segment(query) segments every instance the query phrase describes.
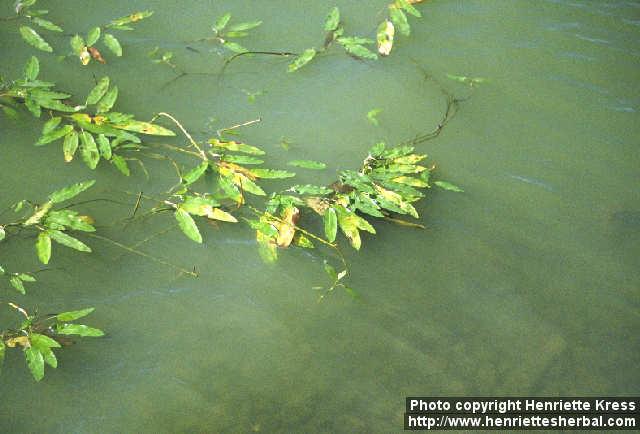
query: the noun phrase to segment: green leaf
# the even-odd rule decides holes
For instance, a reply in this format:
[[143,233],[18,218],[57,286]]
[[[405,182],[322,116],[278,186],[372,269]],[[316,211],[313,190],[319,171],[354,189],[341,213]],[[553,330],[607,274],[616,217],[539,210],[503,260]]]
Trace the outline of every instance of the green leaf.
[[79,240],[61,231],[57,230],[48,231],[50,237],[55,241],[60,244],[73,249],[84,252],[92,252],[91,248]]
[[0,341],[0,373],[1,371],[5,356],[5,353],[6,347],[3,340],[1,338]]
[[346,51],[356,57],[369,59],[374,60],[378,58],[376,54],[367,48],[362,45],[354,44],[345,44],[344,47]]
[[395,5],[398,7],[403,9],[408,13],[418,18],[422,16],[421,14],[409,1],[405,0],[395,0]]
[[292,160],[287,163],[287,165],[297,167],[315,170],[321,170],[326,168],[326,164],[324,163],[311,160]]
[[22,294],[26,294],[25,288],[23,282],[17,275],[14,275],[10,277],[10,283],[16,290]]
[[95,27],[91,29],[90,29],[87,35],[86,44],[88,46],[93,46],[99,39],[101,35],[101,31],[100,27]]
[[108,49],[112,52],[118,57],[121,57],[123,53],[121,45],[117,38],[111,34],[107,33],[103,35],[103,42]]
[[327,32],[331,32],[337,29],[340,22],[340,13],[338,7],[334,7],[329,13],[326,18],[324,26],[324,30]]
[[94,139],[92,135],[86,131],[82,131],[80,137],[82,142],[81,151],[82,158],[90,169],[94,170],[97,166],[100,159],[100,155],[96,144]]
[[213,137],[209,142],[213,147],[220,148],[230,151],[236,152],[240,152],[255,155],[263,155],[266,153],[257,147],[233,141],[222,141]]
[[59,348],[62,346],[58,342],[48,336],[36,333],[29,334],[29,338],[31,345],[42,351],[43,349],[50,348]]
[[65,322],[68,321],[73,321],[88,315],[96,309],[93,307],[74,311],[63,312],[56,315],[56,320]]
[[242,155],[225,154],[221,159],[222,161],[234,163],[238,164],[253,165],[258,165],[264,163],[264,160],[261,160],[255,157]]
[[80,36],[76,34],[70,40],[70,45],[74,53],[74,54],[79,55],[83,51],[85,47],[85,43],[84,39]]
[[334,243],[337,233],[337,218],[336,213],[334,208],[330,207],[325,211],[324,216],[324,227],[325,235],[328,241]]
[[57,324],[56,330],[58,334],[67,335],[76,335],[84,337],[97,337],[104,336],[104,332],[99,329],[86,326],[87,325],[64,323],[66,324]]
[[182,181],[184,185],[190,185],[194,183],[200,179],[204,174],[209,166],[208,161],[203,161],[202,163],[188,172],[182,176]]
[[53,117],[43,124],[42,135],[45,135],[55,129],[61,121],[61,117]]
[[104,134],[100,134],[99,136],[98,134],[97,142],[100,155],[106,160],[110,160],[112,156],[112,151],[111,146],[109,140]]
[[377,108],[370,110],[367,114],[367,118],[372,125],[378,126],[379,122],[377,118],[377,115],[381,113],[382,109]]
[[405,36],[410,36],[410,26],[407,20],[407,18],[404,12],[393,5],[389,5],[389,11],[391,20],[400,33]]
[[57,359],[55,355],[51,349],[49,348],[48,348],[43,351],[42,351],[44,362],[54,368],[57,368]]
[[31,20],[33,22],[39,26],[47,30],[59,32],[63,32],[63,29],[57,25],[52,22],[45,19],[43,19],[39,17],[32,17]]
[[63,144],[63,150],[64,158],[65,162],[70,162],[73,158],[78,147],[78,134],[76,131],[72,131],[66,135]]
[[25,80],[32,81],[36,79],[39,73],[39,62],[37,57],[33,56],[27,61],[25,66],[23,75]]
[[73,126],[69,125],[64,125],[63,127],[45,134],[39,138],[38,142],[35,143],[36,146],[40,146],[60,139],[68,134],[73,131]]
[[278,237],[278,232],[277,228],[272,225],[272,224],[265,221],[261,221],[249,219],[243,219],[248,223],[251,228],[262,233],[264,235],[268,237]]
[[457,186],[451,183],[444,181],[435,181],[434,184],[442,189],[457,192],[464,192],[464,190]]
[[175,136],[175,133],[172,131],[159,125],[141,121],[134,120],[130,120],[126,122],[121,124],[114,124],[113,127],[120,129],[126,130],[149,135],[162,136]]
[[113,86],[102,98],[98,103],[96,109],[97,113],[104,113],[109,112],[115,103],[117,99],[119,90],[117,86]]
[[320,195],[325,195],[333,192],[334,190],[323,186],[309,185],[296,185],[289,188],[290,191],[293,191],[299,194]]
[[219,33],[220,32],[225,28],[231,17],[231,13],[226,13],[226,14],[220,17],[216,22],[212,28],[215,32]]
[[338,275],[334,267],[331,265],[325,260],[324,263],[324,269],[326,273],[331,279],[335,283],[338,279]]
[[42,51],[48,52],[52,52],[53,50],[51,46],[33,29],[27,26],[21,26],[19,30],[22,37],[27,43]]
[[301,68],[310,62],[314,58],[316,54],[316,50],[313,48],[308,48],[301,54],[291,63],[289,64],[288,69],[289,72],[294,72]]
[[105,76],[100,79],[97,84],[90,92],[87,97],[86,104],[88,105],[97,104],[99,100],[103,97],[109,88],[110,80],[108,76]]
[[245,22],[233,25],[229,27],[227,32],[226,33],[228,37],[229,35],[228,31],[229,32],[240,32],[250,30],[255,28],[261,25],[263,21],[254,21],[250,22]]
[[89,188],[95,184],[95,180],[90,180],[77,183],[56,191],[49,196],[50,201],[53,203],[59,203],[70,199],[76,196]]
[[226,48],[236,53],[243,53],[248,51],[247,49],[239,44],[229,41],[225,41],[223,44]]
[[263,189],[247,177],[243,175],[238,173],[236,178],[234,176],[233,182],[244,191],[254,194],[254,195],[265,196],[266,194]]
[[343,210],[338,216],[338,223],[341,229],[344,234],[349,240],[353,248],[359,250],[361,246],[361,238],[358,229],[358,223],[356,219],[357,216],[353,213],[349,213]]
[[139,11],[123,17],[116,19],[112,20],[110,24],[106,27],[112,27],[122,29],[132,29],[125,25],[133,23],[140,21],[153,15],[153,11],[146,10],[144,11]]
[[114,165],[118,171],[120,171],[123,175],[128,176],[130,176],[130,170],[126,161],[122,156],[113,154],[112,157],[111,161]]
[[20,273],[19,275],[18,273],[18,278],[24,282],[35,282],[36,280],[34,277],[29,274],[24,273]]
[[251,169],[251,174],[257,178],[268,179],[282,179],[294,177],[295,173],[290,172],[283,170],[277,170],[257,168],[255,169]]
[[16,14],[21,14],[22,10],[34,5],[35,4],[37,0],[19,0],[15,2],[14,7]]
[[47,233],[43,231],[39,233],[36,244],[36,249],[39,260],[44,264],[48,264],[51,256],[51,239]]
[[202,237],[195,222],[189,213],[182,209],[178,208],[175,213],[175,217],[177,221],[180,228],[187,237],[198,243],[202,243]]
[[37,209],[23,224],[24,226],[28,226],[36,224],[40,222],[41,220],[51,208],[53,204],[52,202],[47,202],[41,205]]
[[24,101],[25,105],[30,112],[36,117],[40,117],[41,113],[41,109],[39,104],[31,97],[27,94]]
[[[4,240],[6,236],[6,232],[3,226],[0,226],[0,241]],[[0,274],[2,274],[1,272]]]
[[356,37],[341,37],[336,40],[343,46],[352,45],[357,45],[370,44],[374,42],[374,41],[368,38]]
[[87,217],[78,215],[79,212],[68,209],[61,210],[55,210],[48,213],[45,220],[45,226],[51,228],[51,229],[66,230],[67,227],[71,229],[87,232],[94,232],[95,228],[89,223]]
[[34,347],[29,347],[24,350],[27,365],[33,376],[36,381],[40,381],[44,376],[44,359],[42,353]]

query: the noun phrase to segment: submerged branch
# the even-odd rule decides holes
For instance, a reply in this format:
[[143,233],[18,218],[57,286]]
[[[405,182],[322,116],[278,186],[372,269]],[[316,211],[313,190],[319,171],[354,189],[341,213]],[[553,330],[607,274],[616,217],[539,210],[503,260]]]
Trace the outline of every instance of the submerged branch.
[[125,250],[130,253],[146,258],[163,265],[168,266],[177,270],[182,273],[190,275],[193,277],[198,277],[198,273],[191,271],[162,259],[128,246],[119,242],[103,236],[97,234],[89,233],[87,236],[101,240],[107,242]]
[[255,54],[260,55],[267,55],[283,57],[294,56],[298,56],[299,53],[290,52],[286,51],[244,51],[246,52],[237,53],[225,60],[225,62],[222,68],[223,72],[229,64],[234,60],[242,56],[247,55]]

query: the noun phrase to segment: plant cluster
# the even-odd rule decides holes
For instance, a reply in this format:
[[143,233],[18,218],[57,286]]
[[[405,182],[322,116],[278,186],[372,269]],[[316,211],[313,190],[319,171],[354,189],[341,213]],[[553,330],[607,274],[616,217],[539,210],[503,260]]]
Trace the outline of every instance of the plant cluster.
[[[90,28],[84,37],[78,34],[71,37],[70,42],[72,54],[78,58],[83,65],[89,64],[92,59],[102,63],[107,63],[96,45],[99,41],[116,56],[121,58],[123,51],[120,41],[110,31],[118,30],[123,31],[133,30],[132,24],[152,16],[152,11],[140,11],[113,20],[103,25]],[[53,52],[53,48],[41,34],[32,27],[34,25],[48,31],[61,33],[65,30],[61,26],[43,18],[48,14],[48,10],[35,9],[37,0],[18,0],[15,5],[15,11],[19,19],[27,23],[19,27],[19,31],[25,42],[41,51],[48,52]]]
[[[47,116],[36,147],[60,141],[65,162],[72,162],[77,154],[92,171],[102,162],[107,162],[127,177],[132,172],[128,162],[137,161],[146,173],[141,157],[168,160],[177,176],[176,184],[157,198],[138,193],[134,212],[152,203],[144,215],[156,215],[169,210],[178,229],[193,242],[204,243],[199,222],[210,221],[232,224],[244,222],[255,234],[260,255],[267,262],[274,262],[282,250],[290,247],[330,249],[340,262],[340,271],[326,259],[323,268],[330,280],[328,287],[319,287],[322,297],[338,288],[355,295],[348,283],[349,268],[340,247],[339,231],[356,251],[362,247],[363,233],[376,234],[375,221],[385,221],[412,227],[423,227],[406,219],[419,217],[415,205],[433,185],[453,192],[463,190],[445,181],[432,181],[435,165],[425,163],[427,158],[410,145],[390,147],[381,142],[372,147],[357,170],[343,170],[331,185],[301,184],[295,183],[268,194],[265,180],[286,180],[297,176],[293,171],[264,167],[267,152],[259,147],[225,137],[224,133],[258,121],[252,121],[221,130],[207,141],[196,141],[178,120],[168,113],[160,112],[149,122],[138,120],[134,115],[114,110],[119,92],[108,76],[99,78],[83,102],[73,105],[71,94],[56,90],[54,83],[40,80],[40,65],[37,57],[30,57],[19,80],[0,82],[0,106],[8,117],[18,116],[23,105],[34,117]],[[42,204],[24,200],[12,205],[16,220],[0,225],[0,241],[25,230],[35,237],[35,252],[41,264],[49,264],[53,246],[57,244],[88,254],[92,250],[80,237],[86,236],[108,241],[128,251],[167,264],[162,260],[96,234],[93,217],[80,214],[69,201],[94,185],[92,180],[74,184],[52,192]],[[18,326],[0,332],[0,363],[7,348],[21,348],[33,377],[39,381],[44,375],[44,365],[58,366],[53,350],[64,344],[66,335],[101,336],[103,331],[73,322],[92,312],[92,308],[52,315],[31,314],[13,302],[8,304],[25,318]],[[325,42],[322,49],[308,48],[289,65],[289,71],[298,70],[336,42],[352,57],[377,59],[377,54],[367,48],[375,41],[357,36],[346,36],[338,8],[333,8],[325,20]],[[70,39],[73,52],[85,66],[92,60],[105,61],[95,45],[100,40],[117,56],[123,55],[119,40],[105,30],[131,30],[131,24],[150,16],[150,11],[132,14],[91,29],[84,38],[76,34]],[[402,34],[410,34],[405,12],[415,16],[421,16],[412,5],[416,0],[397,0],[388,7],[390,17],[378,31],[378,53],[388,55],[391,50],[395,28]],[[203,40],[214,42],[239,55],[253,53],[232,40],[245,37],[263,22],[257,21],[231,24],[231,14],[224,14],[213,26],[214,35]],[[51,31],[58,31],[55,24],[43,24],[44,11],[33,10],[36,0],[16,2],[17,16]],[[25,294],[25,283],[36,281],[34,273],[8,272],[0,265],[0,274],[20,293]],[[174,131],[157,123],[161,119],[171,122],[187,139],[186,145],[156,142],[143,136],[167,138],[177,136]],[[19,31],[28,43],[43,51],[52,51],[51,46],[31,27],[23,31]],[[301,169],[325,170],[326,163],[309,160],[291,160],[287,166]],[[157,49],[150,57],[175,69],[170,52],[161,53]],[[375,125],[379,111],[373,110],[366,116]],[[320,233],[313,232],[316,226],[324,228]],[[448,108],[444,123],[451,116]],[[196,274],[176,266],[184,273]],[[265,54],[294,54],[261,52]]]

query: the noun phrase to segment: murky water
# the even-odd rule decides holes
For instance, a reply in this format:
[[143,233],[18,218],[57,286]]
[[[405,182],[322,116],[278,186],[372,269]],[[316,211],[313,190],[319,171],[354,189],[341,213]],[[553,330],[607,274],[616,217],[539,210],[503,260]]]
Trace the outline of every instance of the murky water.
[[[249,231],[239,225],[205,230],[206,243],[195,246],[174,229],[144,245],[144,249],[202,273],[199,279],[179,277],[176,271],[91,239],[95,252],[85,256],[57,248],[51,268],[25,298],[3,289],[2,299],[51,310],[96,306],[90,323],[108,330],[108,338],[84,342],[59,352],[60,367],[36,385],[18,354],[10,354],[0,377],[0,432],[400,432],[406,395],[636,395],[640,392],[638,331],[640,228],[639,154],[640,120],[640,3],[632,1],[431,1],[420,6],[425,19],[414,22],[412,37],[402,39],[393,55],[381,62],[358,62],[336,51],[296,74],[286,74],[287,59],[263,57],[237,59],[222,76],[190,75],[166,85],[174,73],[147,60],[146,53],[155,46],[175,52],[175,61],[191,72],[219,71],[223,61],[209,45],[184,42],[207,36],[214,19],[228,10],[242,20],[262,19],[265,23],[244,43],[252,49],[297,51],[322,41],[321,25],[328,9],[337,3],[353,33],[372,34],[386,1],[293,2],[131,1],[85,2],[41,2],[69,30],[82,30],[135,9],[153,9],[156,15],[122,38],[126,56],[103,66],[85,68],[41,54],[43,74],[73,93],[84,94],[93,84],[92,74],[109,74],[120,89],[120,108],[146,119],[159,110],[171,112],[202,140],[221,127],[261,117],[263,122],[243,130],[242,138],[268,150],[273,168],[300,157],[326,161],[330,169],[304,177],[330,183],[338,169],[357,166],[371,144],[383,139],[392,144],[432,130],[445,107],[437,86],[423,78],[426,70],[460,97],[469,97],[439,138],[419,147],[437,162],[441,176],[466,188],[464,195],[434,191],[419,207],[426,232],[378,223],[379,236],[366,237],[362,252],[348,254],[358,301],[338,292],[319,304],[313,286],[325,283],[321,255],[291,250],[273,267],[261,263]],[[129,180],[102,166],[94,175],[80,164],[64,165],[59,146],[33,148],[41,126],[27,115],[16,123],[0,118],[0,208],[26,196],[37,201],[53,187],[94,176],[99,182],[91,196],[133,203],[121,190],[163,191],[172,181],[167,165],[151,163],[149,181],[139,171]],[[123,228],[112,223],[130,212],[131,205],[96,203],[84,207],[97,217],[102,233],[130,245],[174,224],[169,215]],[[24,45],[10,24],[0,23],[2,75],[13,76],[33,51]],[[21,254],[0,259],[17,270],[37,267],[29,239],[11,242]],[[474,91],[446,79],[447,73],[488,79]],[[379,128],[367,123],[366,112],[381,107]],[[53,43],[64,51],[68,40],[61,38]],[[245,92],[263,92],[251,103]],[[8,310],[2,310],[1,322],[10,321]]]

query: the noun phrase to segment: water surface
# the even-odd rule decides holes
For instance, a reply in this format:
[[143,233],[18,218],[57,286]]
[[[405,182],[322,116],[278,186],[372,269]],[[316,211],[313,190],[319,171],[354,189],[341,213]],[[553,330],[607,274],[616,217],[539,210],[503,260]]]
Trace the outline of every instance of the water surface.
[[[339,292],[319,303],[314,286],[325,284],[321,254],[290,250],[273,266],[262,264],[247,228],[229,225],[204,230],[206,242],[197,246],[174,229],[146,244],[144,248],[202,273],[198,280],[181,276],[176,271],[91,239],[95,252],[86,256],[56,248],[51,268],[25,297],[5,292],[2,298],[51,310],[96,306],[91,323],[108,331],[106,339],[84,341],[59,353],[60,367],[36,385],[17,353],[9,355],[1,376],[0,432],[400,432],[406,395],[638,395],[639,260],[640,247],[639,140],[640,3],[628,1],[431,1],[420,6],[424,16],[384,62],[359,62],[335,51],[296,74],[286,74],[286,59],[263,57],[237,59],[222,75],[190,75],[167,85],[173,71],[151,63],[145,56],[155,46],[175,52],[175,61],[191,72],[219,71],[223,61],[212,46],[187,42],[206,36],[216,17],[229,10],[240,20],[264,20],[245,45],[253,49],[298,51],[322,41],[321,27],[327,10],[337,3],[351,32],[372,35],[385,1],[293,2],[132,1],[88,2],[42,2],[67,29],[82,30],[135,9],[153,9],[156,15],[122,37],[124,58],[86,68],[42,54],[42,74],[79,96],[92,87],[93,75],[109,74],[120,89],[119,108],[145,119],[162,110],[176,115],[200,140],[211,136],[217,128],[261,117],[262,123],[242,130],[242,139],[267,149],[273,168],[300,157],[328,162],[326,172],[302,173],[301,182],[331,182],[339,169],[357,167],[373,142],[397,143],[434,129],[446,104],[436,85],[423,79],[425,70],[464,100],[456,117],[437,139],[418,147],[438,163],[438,175],[465,188],[464,195],[434,191],[418,206],[425,232],[379,223],[377,237],[366,236],[361,253],[348,252],[357,301]],[[0,117],[1,208],[24,197],[38,200],[54,187],[95,176],[99,183],[88,196],[131,202],[120,190],[162,191],[172,184],[169,166],[151,162],[149,181],[139,170],[128,180],[103,165],[93,174],[80,163],[64,165],[59,146],[33,148],[41,124],[27,116],[15,123]],[[132,205],[94,203],[83,208],[96,216],[102,233],[130,245],[174,224],[169,215],[123,227],[113,223],[129,213]],[[15,76],[32,51],[21,42],[12,26],[1,24],[2,75]],[[20,254],[0,259],[14,270],[36,268],[30,239],[11,241]],[[487,79],[473,91],[445,78],[447,73]],[[367,123],[366,112],[381,107],[379,128]],[[64,53],[67,41],[62,37],[53,43]],[[263,92],[252,104],[245,92]],[[5,309],[1,322],[11,320]]]

